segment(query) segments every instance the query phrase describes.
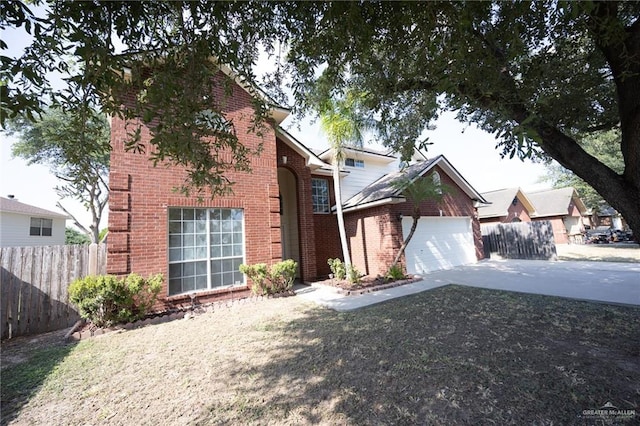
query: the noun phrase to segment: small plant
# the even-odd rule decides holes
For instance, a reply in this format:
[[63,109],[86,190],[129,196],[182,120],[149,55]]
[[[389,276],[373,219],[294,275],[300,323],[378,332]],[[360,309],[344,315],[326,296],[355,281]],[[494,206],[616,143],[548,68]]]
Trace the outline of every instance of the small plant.
[[254,294],[273,294],[282,293],[288,291],[292,288],[295,277],[297,266],[295,261],[289,259],[275,264],[269,269],[265,263],[250,265],[241,264],[239,268],[240,272],[246,274],[253,282],[251,289]]
[[344,280],[347,275],[345,264],[341,260],[337,258],[333,259],[329,258],[327,262],[329,266],[334,278],[338,280]]
[[157,274],[146,279],[136,274],[132,274],[122,279],[112,275],[89,276],[76,280],[69,285],[69,297],[71,302],[78,307],[80,316],[90,321],[98,327],[107,326],[117,323],[131,322],[143,318],[150,311],[161,289],[163,278],[162,274]]
[[388,281],[395,281],[404,279],[406,277],[403,271],[402,265],[396,264],[392,266],[391,266],[385,275],[385,279]]
[[252,265],[241,264],[239,267],[239,271],[244,274],[251,279],[252,283],[251,291],[255,294],[265,294],[268,287],[268,280],[269,272],[265,263],[260,263]]
[[346,270],[346,277],[348,281],[352,284],[357,284],[361,282],[361,277],[362,275],[358,269],[353,265],[349,265],[349,266]]

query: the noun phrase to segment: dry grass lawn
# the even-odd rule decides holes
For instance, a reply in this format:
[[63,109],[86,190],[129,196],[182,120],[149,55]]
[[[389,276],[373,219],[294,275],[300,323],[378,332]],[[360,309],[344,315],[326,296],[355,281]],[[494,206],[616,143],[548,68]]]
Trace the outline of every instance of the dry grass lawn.
[[615,244],[562,244],[556,245],[556,248],[559,260],[597,261],[614,262],[636,263],[640,262],[640,248],[637,244],[623,243]]
[[265,300],[171,322],[120,333],[112,333],[71,345],[60,345],[59,333],[52,345],[45,337],[2,343],[2,424],[146,425],[289,424],[352,425],[375,424],[491,424],[508,425],[595,424],[593,419],[580,418],[584,410],[598,408],[609,402],[622,409],[640,410],[640,308],[589,303],[558,298],[453,286],[448,286],[347,313],[338,313],[311,305],[296,297]]

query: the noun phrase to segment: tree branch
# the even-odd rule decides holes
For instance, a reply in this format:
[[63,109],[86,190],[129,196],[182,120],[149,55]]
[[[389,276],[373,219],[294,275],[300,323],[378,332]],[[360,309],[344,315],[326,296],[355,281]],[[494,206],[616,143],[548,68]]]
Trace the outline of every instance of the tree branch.
[[59,208],[64,211],[64,213],[71,217],[74,222],[74,225],[84,232],[86,234],[89,236],[92,234],[76,219],[76,217],[65,208],[64,208],[60,202],[59,202],[55,205]]

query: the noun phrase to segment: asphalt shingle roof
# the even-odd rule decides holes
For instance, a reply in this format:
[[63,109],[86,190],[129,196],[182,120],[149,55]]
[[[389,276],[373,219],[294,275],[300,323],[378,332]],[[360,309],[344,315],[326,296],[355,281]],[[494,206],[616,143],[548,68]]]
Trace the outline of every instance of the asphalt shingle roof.
[[15,199],[0,197],[0,212],[6,212],[22,214],[27,215],[34,215],[43,216],[49,218],[68,218],[68,216],[64,214],[44,209],[34,206],[20,202]]
[[421,174],[435,163],[441,156],[439,156],[427,161],[419,162],[399,171],[382,176],[381,178],[369,185],[346,201],[343,206],[345,209],[371,203],[382,200],[401,196],[402,188],[397,188],[396,183],[406,178],[413,179]]
[[[534,205],[536,209],[536,217],[559,216],[568,214],[568,209],[572,199],[576,195],[574,188],[570,187],[555,189],[526,193],[527,195]],[[584,207],[581,201],[578,205],[579,210],[583,213]]]
[[484,193],[482,195],[488,203],[492,203],[487,205],[482,205],[478,207],[478,214],[479,218],[485,218],[506,216],[508,213],[508,209],[512,202],[519,192],[519,188],[507,188]]

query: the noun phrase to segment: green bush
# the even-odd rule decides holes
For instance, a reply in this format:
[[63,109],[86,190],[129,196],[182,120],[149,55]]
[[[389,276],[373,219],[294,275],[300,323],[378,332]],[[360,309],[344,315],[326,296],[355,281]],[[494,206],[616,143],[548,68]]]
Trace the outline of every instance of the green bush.
[[343,280],[346,278],[347,274],[346,268],[344,263],[340,259],[337,258],[333,259],[328,259],[327,263],[329,266],[334,278],[338,280]]
[[163,280],[162,274],[153,275],[146,279],[136,274],[132,274],[122,279],[112,275],[89,276],[76,280],[70,284],[69,289],[70,301],[77,306],[80,316],[100,327],[120,323],[130,322],[143,318],[149,312],[156,300],[161,288]]
[[349,282],[353,284],[356,284],[361,282],[361,277],[362,275],[358,269],[353,265],[349,265],[349,266],[346,270],[346,277]]
[[250,278],[253,282],[251,289],[254,294],[273,294],[285,292],[292,288],[295,277],[297,267],[297,263],[290,259],[275,264],[269,269],[266,264],[262,263],[251,265],[240,264],[239,270]]
[[385,277],[386,280],[391,281],[401,280],[405,278],[406,277],[403,270],[402,266],[398,264],[396,264],[389,269],[386,274]]

